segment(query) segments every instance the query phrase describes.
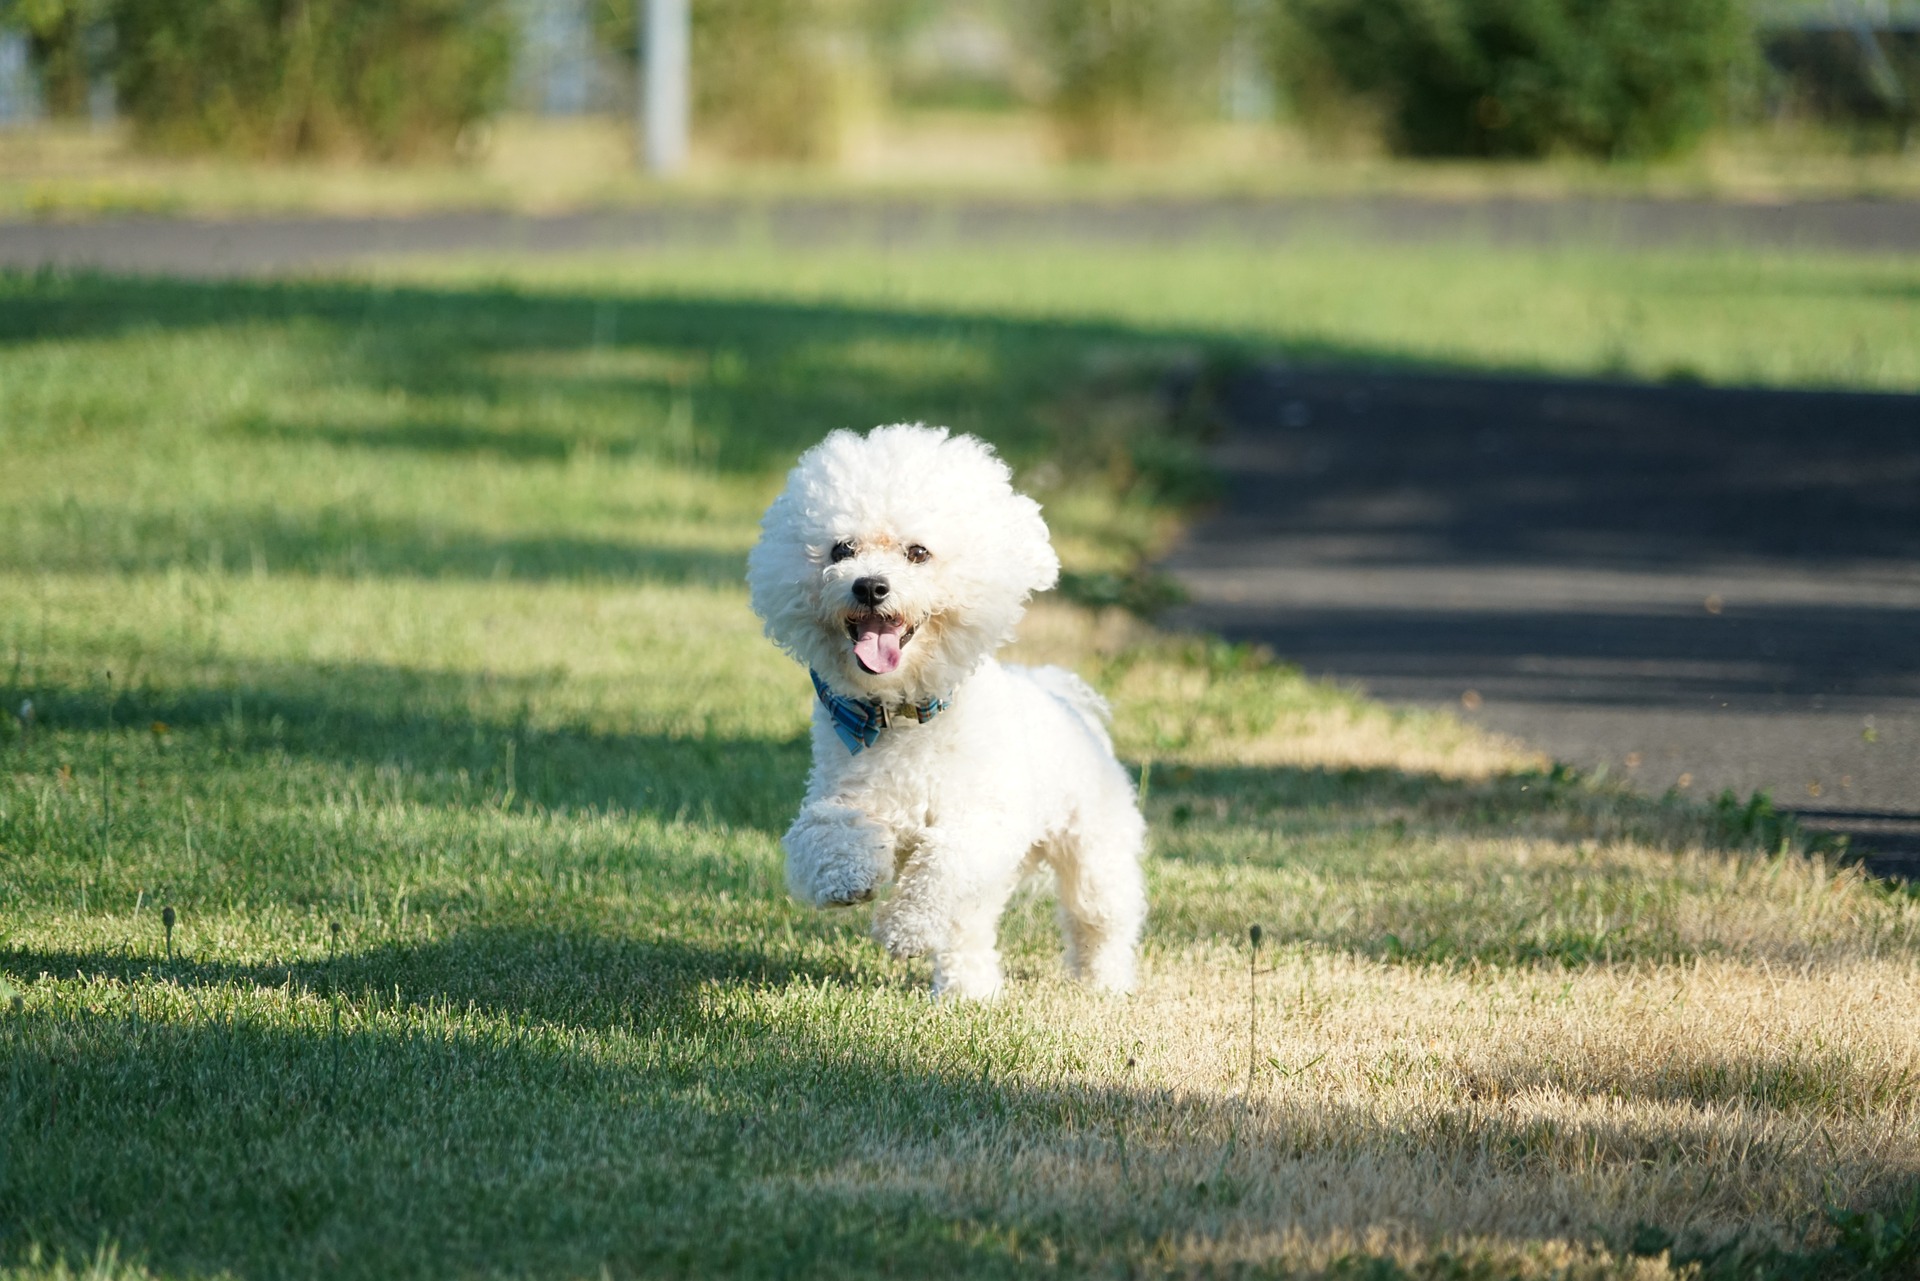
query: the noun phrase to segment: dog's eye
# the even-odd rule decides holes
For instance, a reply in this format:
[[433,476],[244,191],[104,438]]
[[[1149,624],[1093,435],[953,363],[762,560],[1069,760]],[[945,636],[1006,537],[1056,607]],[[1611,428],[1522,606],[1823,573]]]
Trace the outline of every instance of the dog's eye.
[[849,540],[841,540],[833,545],[830,554],[830,559],[834,564],[843,561],[853,556],[856,550],[854,544]]
[[908,547],[905,553],[908,560],[914,564],[926,563],[931,557],[931,553],[923,545],[913,544]]

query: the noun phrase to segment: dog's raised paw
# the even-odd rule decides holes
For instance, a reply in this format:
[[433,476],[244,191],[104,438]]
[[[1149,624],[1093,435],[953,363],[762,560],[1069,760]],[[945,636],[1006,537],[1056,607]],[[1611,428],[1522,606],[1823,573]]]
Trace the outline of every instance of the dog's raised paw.
[[935,950],[939,942],[929,924],[909,913],[898,910],[891,903],[876,914],[873,926],[873,936],[895,959],[904,960],[924,955]]

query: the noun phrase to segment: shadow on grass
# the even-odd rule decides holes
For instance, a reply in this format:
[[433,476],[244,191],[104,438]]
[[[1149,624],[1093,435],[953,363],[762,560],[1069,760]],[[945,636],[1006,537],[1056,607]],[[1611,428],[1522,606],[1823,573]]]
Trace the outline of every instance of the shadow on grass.
[[634,937],[551,924],[468,925],[443,940],[409,939],[343,947],[335,958],[252,964],[198,957],[185,947],[170,957],[158,948],[145,952],[20,949],[0,953],[0,965],[18,981],[81,976],[121,983],[157,982],[195,989],[235,986],[341,999],[366,1010],[468,1010],[523,1026],[532,1024],[644,1034],[652,1030],[678,1032],[715,1016],[701,1009],[700,993],[716,984],[771,988],[875,982],[885,964],[853,965],[834,952],[799,957],[786,945],[760,939],[704,944],[681,937]]
[[[1845,850],[1801,834],[1791,816],[1774,811],[1763,797],[1704,805],[1671,796],[1663,801],[1583,778],[1565,767],[1467,780],[1387,768],[1171,767],[1155,774],[1148,809],[1160,864],[1153,936],[1163,940],[1230,938],[1260,920],[1269,938],[1409,965],[1577,968],[1595,964],[1683,962],[1721,948],[1693,916],[1732,885],[1717,868],[1743,864],[1763,885],[1765,864],[1813,855],[1844,860]],[[1872,881],[1875,919],[1891,925],[1908,893],[1901,886]],[[1786,935],[1742,941],[1740,954],[1765,955],[1777,944],[1797,955],[1805,940]],[[1622,853],[1621,846],[1668,853],[1674,861]]]
[[[37,686],[0,689],[7,708],[34,700],[37,738],[14,746],[12,769],[52,774],[73,764],[75,743],[59,736],[70,731],[95,739],[89,757],[109,754],[124,802],[123,824],[135,822],[151,777],[166,775],[184,785],[229,775],[242,793],[279,760],[311,761],[352,770],[371,799],[525,811],[642,813],[670,820],[693,819],[777,835],[790,819],[804,785],[809,751],[804,735],[785,740],[730,735],[618,732],[543,720],[531,710],[562,678],[471,676],[359,662],[355,664],[234,664],[215,683],[183,688]],[[796,682],[795,706],[807,695]]]
[[[322,441],[344,447],[410,451],[442,457],[481,454],[523,462],[552,461],[588,444],[609,453],[666,457],[688,448],[701,465],[734,473],[775,474],[829,429],[884,421],[935,420],[988,436],[1022,463],[1048,455],[1072,425],[1036,421],[1033,400],[1093,346],[1181,337],[1114,324],[1047,321],[878,307],[610,292],[528,292],[480,287],[390,287],[344,283],[195,282],[86,276],[15,278],[0,319],[0,344],[162,332],[221,331],[298,323],[302,340],[313,344],[314,385],[455,398],[502,414],[493,424],[455,422],[402,409],[395,418],[350,424],[237,417],[230,430],[265,440]],[[661,423],[666,409],[691,396],[692,439],[674,442]],[[570,414],[559,422],[545,404],[555,399],[605,415]]]
[[[584,290],[546,293],[463,287],[397,289],[340,283],[220,283],[0,275],[0,346],[46,340],[208,334],[239,355],[253,339],[292,347],[294,360],[245,374],[277,408],[238,388],[232,409],[204,408],[173,421],[109,378],[96,387],[83,419],[26,423],[22,447],[44,452],[138,428],[144,447],[247,449],[260,464],[309,473],[340,452],[415,460],[393,487],[460,486],[470,479],[451,465],[484,460],[512,469],[553,469],[575,458],[605,458],[661,468],[655,490],[671,494],[674,476],[774,478],[830,429],[903,421],[935,422],[991,439],[1017,467],[1046,466],[1060,484],[1117,485],[1137,507],[1165,506],[1192,492],[1207,414],[1116,415],[1068,399],[1095,384],[1149,402],[1163,396],[1167,344],[1219,346],[1218,340],[1108,324],[887,308]],[[199,474],[174,493],[163,483],[122,508],[79,506],[53,489],[12,496],[34,537],[13,539],[0,562],[20,570],[129,570],[214,562],[280,571],[538,579],[612,576],[682,582],[738,581],[741,553],[667,548],[564,532],[566,520],[618,521],[617,501],[587,500],[591,480],[560,487],[593,510],[533,518],[558,530],[497,537],[401,517],[333,508],[310,512],[261,504],[258,491],[209,494]],[[161,399],[186,395],[158,373]],[[684,517],[691,527],[713,520],[704,510]],[[1205,390],[1178,393],[1198,405]]]
[[[814,1163],[848,1159],[861,1141],[898,1137],[933,1113],[1005,1106],[1005,1090],[914,1066],[912,1056],[865,1058],[857,1036],[826,1023],[784,1027],[748,1007],[719,1008],[701,998],[713,986],[805,984],[831,1009],[836,971],[680,943],[626,944],[589,936],[476,930],[449,943],[377,948],[327,967],[252,967],[186,962],[121,971],[127,979],[150,977],[209,1017],[197,1026],[158,1017],[150,987],[148,1018],[18,1016],[8,1029],[12,1085],[0,1195],[0,1258],[33,1243],[82,1261],[105,1239],[157,1270],[252,1276],[611,1270],[828,1274],[844,1266],[871,1275],[973,1255],[979,1235],[898,1197],[876,1207],[795,1186],[769,1199],[763,1190]],[[320,1027],[270,1021],[232,1008],[225,989],[257,986],[320,996]],[[1,962],[18,981],[73,968],[100,974],[99,957],[14,952]]]
[[[1764,1108],[1848,1107],[1795,1084],[1774,1089],[1768,1062],[1701,1063],[1694,1082],[1585,1082],[1614,1102],[1591,1117],[1550,1122],[1473,1104],[1489,1087],[1463,1076],[1462,1106],[1392,1121],[1365,1107],[1281,1094],[1248,1106],[1220,1095],[1128,1087],[1120,1070],[1057,1073],[1046,1048],[1006,1034],[990,1011],[878,1006],[849,967],[794,955],[789,944],[715,946],[514,928],[474,928],[438,942],[381,944],[326,962],[284,967],[24,949],[0,951],[0,973],[25,985],[78,972],[91,980],[78,1007],[15,1011],[4,1030],[9,1105],[0,1119],[0,1259],[19,1260],[31,1245],[81,1263],[104,1241],[162,1273],[229,1273],[242,1277],[528,1271],[752,1275],[1081,1275],[1158,1258],[1179,1273],[1181,1251],[1298,1224],[1309,1237],[1399,1225],[1440,1237],[1469,1214],[1500,1238],[1502,1215],[1530,1225],[1516,1240],[1573,1238],[1625,1249],[1639,1224],[1592,1221],[1554,1227],[1527,1210],[1544,1179],[1657,1169],[1690,1186],[1728,1157],[1708,1111],[1625,1113],[1620,1098],[1752,1103]],[[1748,1202],[1737,1189],[1700,1200],[1670,1225],[1687,1241],[1717,1246],[1741,1225]],[[1892,1203],[1907,1172],[1896,1152],[1853,1172],[1855,1196]],[[1792,1127],[1767,1136],[1744,1134],[1740,1170],[1793,1160]],[[1358,1275],[1401,1278],[1393,1266],[1356,1256]],[[1850,1276],[1902,1276],[1894,1264]]]
[[[1759,804],[1732,814],[1671,792],[1666,798],[1649,797],[1584,776],[1566,765],[1466,779],[1389,767],[1257,766],[1176,766],[1155,776],[1155,810],[1168,830],[1217,821],[1285,831],[1291,837],[1375,828],[1395,842],[1536,837],[1570,843],[1634,842],[1675,851],[1701,846],[1730,853],[1778,853],[1784,843],[1796,853],[1809,848],[1788,817]],[[1197,847],[1190,857],[1205,862],[1214,856]],[[1243,863],[1244,855],[1221,855]]]
[[516,462],[563,462],[590,447],[611,458],[625,458],[641,451],[646,443],[642,437],[609,438],[584,432],[565,434],[553,431],[515,430],[415,415],[394,422],[369,425],[302,422],[261,418],[239,425],[235,430],[250,438],[273,444],[325,444],[336,448],[452,456],[488,456]]

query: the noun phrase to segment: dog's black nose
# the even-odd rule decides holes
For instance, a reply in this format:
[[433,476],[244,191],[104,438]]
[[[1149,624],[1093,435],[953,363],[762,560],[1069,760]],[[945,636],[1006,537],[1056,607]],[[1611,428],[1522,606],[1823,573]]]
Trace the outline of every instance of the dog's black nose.
[[882,576],[869,576],[856,579],[852,585],[852,592],[858,602],[871,608],[876,608],[883,604],[890,592],[888,580]]

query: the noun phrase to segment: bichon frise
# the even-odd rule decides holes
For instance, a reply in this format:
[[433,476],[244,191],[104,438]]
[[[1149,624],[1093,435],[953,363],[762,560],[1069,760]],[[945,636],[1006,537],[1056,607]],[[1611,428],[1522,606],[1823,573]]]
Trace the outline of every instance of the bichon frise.
[[991,655],[1010,638],[1031,594],[1056,584],[1059,566],[1037,503],[1011,489],[1009,468],[978,439],[920,425],[893,425],[862,435],[838,430],[801,457],[765,516],[747,566],[752,605],[773,642],[810,669],[817,696],[812,716],[812,769],[802,809],[784,838],[790,889],[815,906],[844,906],[870,899],[889,881],[896,887],[875,913],[874,935],[897,957],[932,954],[935,994],[988,999],[1002,983],[996,943],[997,920],[1024,873],[1044,863],[1056,877],[1069,969],[1098,989],[1128,990],[1146,910],[1142,857],[1145,829],[1130,778],[1113,754],[1102,698],[1067,670],[1002,666]]

